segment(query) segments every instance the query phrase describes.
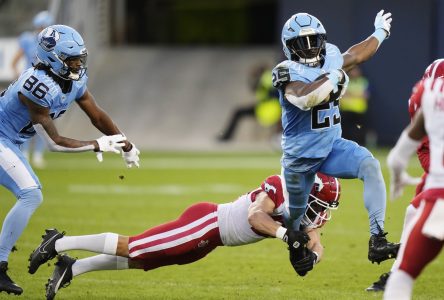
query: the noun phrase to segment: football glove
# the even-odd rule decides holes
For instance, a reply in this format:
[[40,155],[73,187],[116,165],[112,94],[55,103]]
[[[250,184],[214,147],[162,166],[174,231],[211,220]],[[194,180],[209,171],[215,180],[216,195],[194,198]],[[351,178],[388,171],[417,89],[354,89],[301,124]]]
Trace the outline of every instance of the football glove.
[[124,141],[126,140],[126,137],[121,134],[115,134],[117,135],[112,135],[110,136],[106,135],[101,137],[96,140],[98,144],[99,148],[98,152],[96,154],[98,161],[102,163],[103,159],[102,153],[105,152],[109,152],[120,153],[120,149],[125,145]]
[[307,233],[306,233],[302,231],[296,231],[287,229],[287,230],[283,237],[282,236],[282,240],[288,244],[289,248],[290,249],[295,251],[297,250],[301,250],[307,243],[310,239],[310,238]]
[[391,13],[385,13],[384,15],[384,10],[382,10],[376,15],[374,23],[375,31],[378,29],[383,29],[387,34],[386,39],[390,36],[391,22],[392,22]]
[[130,168],[133,166],[135,166],[139,168],[139,156],[140,152],[136,147],[135,145],[131,143],[132,147],[130,151],[126,152],[121,149],[122,156],[128,168]]
[[[317,253],[305,247],[304,247],[302,252],[300,251],[295,251],[291,249],[290,250],[290,261],[293,267],[297,274],[301,276],[305,276],[308,272],[312,270],[315,264],[317,263],[318,257]],[[301,256],[302,253],[302,258]]]

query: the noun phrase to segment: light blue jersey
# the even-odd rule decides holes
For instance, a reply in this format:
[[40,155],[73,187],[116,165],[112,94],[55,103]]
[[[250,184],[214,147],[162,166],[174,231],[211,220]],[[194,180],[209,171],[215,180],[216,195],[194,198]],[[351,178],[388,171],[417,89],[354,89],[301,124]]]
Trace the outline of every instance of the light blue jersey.
[[79,81],[72,81],[72,88],[64,94],[61,88],[57,82],[43,70],[38,70],[32,67],[24,71],[17,80],[12,83],[0,96],[0,137],[6,138],[16,144],[21,144],[35,134],[27,107],[19,100],[18,93],[22,94],[30,100],[39,105],[50,109],[50,114],[53,119],[60,117],[76,99],[79,99],[86,92],[87,76],[83,76]]
[[[308,196],[313,185],[315,173],[319,172],[339,178],[361,178],[364,182],[364,201],[369,214],[370,225],[372,234],[377,234],[384,224],[385,204],[385,187],[378,162],[367,149],[352,141],[341,139],[341,123],[338,99],[318,105],[306,111],[300,109],[284,98],[284,87],[279,89],[283,129],[282,146],[283,150],[282,165],[282,174],[284,178],[288,196],[285,200],[286,210],[284,216],[286,224],[297,230],[307,204]],[[283,61],[273,71],[277,78],[278,70],[287,69],[288,78],[282,78],[290,82],[299,81],[306,83],[310,83],[332,70],[342,69],[344,63],[342,55],[337,47],[326,43],[326,53],[323,63],[320,67],[312,67],[290,60]]]
[[23,33],[19,36],[19,45],[22,50],[24,54],[25,60],[25,69],[32,67],[33,63],[35,63],[37,56],[37,34],[28,31]]
[[[294,158],[321,158],[325,157],[330,153],[334,141],[341,137],[341,132],[339,106],[339,101],[331,102],[319,105],[307,111],[303,111],[285,99],[284,92],[281,88],[279,91],[282,110],[282,119],[283,131],[282,146],[284,154],[284,161],[290,161]],[[343,59],[342,55],[337,47],[331,44],[327,43],[325,60],[322,66],[317,68],[311,67],[289,60],[281,62],[276,68],[288,68],[289,71],[290,81],[301,81],[305,83],[309,83],[314,81],[320,76],[328,72],[332,69],[340,69],[343,64]]]

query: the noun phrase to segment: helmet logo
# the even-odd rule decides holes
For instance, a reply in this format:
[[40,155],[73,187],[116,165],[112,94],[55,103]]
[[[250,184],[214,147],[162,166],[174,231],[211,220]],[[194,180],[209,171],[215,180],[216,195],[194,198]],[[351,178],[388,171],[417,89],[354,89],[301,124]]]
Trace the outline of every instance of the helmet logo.
[[269,193],[267,192],[273,191],[274,194],[276,194],[276,192],[277,192],[275,187],[271,185],[266,182],[264,182],[265,192]]
[[54,29],[50,27],[48,27],[42,34],[42,35],[39,45],[46,51],[52,51],[56,45],[56,42],[60,39],[60,35],[59,32]]

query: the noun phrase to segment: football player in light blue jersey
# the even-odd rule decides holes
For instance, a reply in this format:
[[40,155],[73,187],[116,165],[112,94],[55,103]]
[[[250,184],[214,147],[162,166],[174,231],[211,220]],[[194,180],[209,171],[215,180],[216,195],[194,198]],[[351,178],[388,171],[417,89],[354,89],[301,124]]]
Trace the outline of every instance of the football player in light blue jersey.
[[[79,33],[70,27],[62,25],[54,25],[46,28],[38,36],[37,56],[39,63],[23,72],[0,96],[0,183],[14,194],[17,199],[15,206],[10,210],[3,223],[0,235],[0,291],[17,294],[22,294],[22,288],[15,284],[7,274],[8,258],[13,246],[25,228],[32,214],[42,201],[41,185],[36,175],[18,147],[37,132],[46,142],[50,151],[66,152],[96,151],[100,162],[102,158],[102,152],[121,152],[127,167],[139,166],[139,152],[135,145],[129,142],[109,116],[97,104],[87,88],[86,62],[87,52],[82,38]],[[59,135],[53,120],[61,116],[75,101],[86,114],[93,125],[105,135],[96,140],[82,141],[69,138]]]
[[[36,64],[37,56],[37,38],[39,33],[45,28],[53,24],[54,24],[54,19],[48,11],[40,11],[33,19],[33,31],[28,31],[24,32],[20,35],[18,40],[19,44],[19,48],[12,61],[12,69],[13,69],[15,78],[18,78],[20,74],[18,67],[20,61],[23,57],[25,60],[25,69],[32,67],[35,62]],[[45,145],[43,140],[37,136],[22,144],[21,148],[28,160],[31,158],[31,161],[34,167],[43,168],[45,164],[43,156],[45,149]]]
[[390,36],[391,13],[384,13],[382,9],[376,16],[374,24],[375,30],[373,34],[363,41],[350,47],[344,54],[334,45],[326,42],[327,38],[326,31],[318,19],[306,13],[295,14],[283,25],[282,36],[283,49],[287,59],[276,66],[273,72],[273,84],[279,90],[282,113],[283,136],[282,141],[283,154],[282,161],[282,172],[288,193],[286,201],[286,224],[294,229],[298,228],[306,206],[309,192],[316,172],[322,172],[331,176],[348,179],[358,178],[364,181],[364,200],[370,221],[369,261],[379,262],[396,256],[399,245],[387,241],[383,232],[386,206],[386,190],[379,163],[367,149],[354,142],[341,138],[341,128],[339,108],[339,101],[347,87],[348,79],[346,72],[373,56],[383,41]]

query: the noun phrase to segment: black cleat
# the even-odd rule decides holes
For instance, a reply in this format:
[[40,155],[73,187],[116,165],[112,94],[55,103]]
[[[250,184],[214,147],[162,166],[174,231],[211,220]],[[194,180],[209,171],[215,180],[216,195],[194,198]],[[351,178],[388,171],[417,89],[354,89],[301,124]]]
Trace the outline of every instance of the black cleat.
[[32,252],[29,258],[29,262],[28,273],[33,274],[38,270],[39,266],[54,258],[58,254],[55,248],[55,242],[64,236],[65,232],[61,233],[55,229],[46,229],[46,234],[42,236],[43,239],[39,246]]
[[396,258],[400,245],[399,243],[392,243],[387,241],[386,237],[384,237],[388,234],[381,231],[376,235],[371,235],[369,242],[369,247],[368,258],[372,263],[377,262],[378,264],[383,261],[388,260],[386,259]]
[[366,289],[366,291],[371,292],[383,292],[385,289],[386,284],[391,272],[387,272],[389,273],[384,273],[380,276],[378,281],[375,282],[370,286]]
[[62,288],[67,287],[70,283],[72,279],[72,266],[76,260],[72,258],[65,254],[66,255],[59,255],[58,260],[55,264],[55,268],[53,273],[46,285],[46,299],[49,300],[55,299],[54,298],[59,289]]
[[8,266],[8,262],[4,261],[0,261],[0,292],[4,291],[8,293],[8,294],[12,293],[16,295],[18,295],[22,294],[23,290],[22,288],[12,281],[10,277],[7,274]]

